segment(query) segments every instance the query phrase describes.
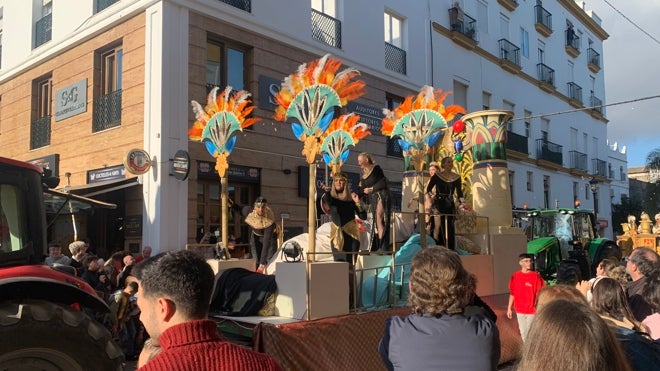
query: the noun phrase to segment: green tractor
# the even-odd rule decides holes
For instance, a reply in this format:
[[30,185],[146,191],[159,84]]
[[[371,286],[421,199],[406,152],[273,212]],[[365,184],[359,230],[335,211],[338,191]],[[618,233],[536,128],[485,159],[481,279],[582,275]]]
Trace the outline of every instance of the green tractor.
[[621,257],[621,251],[614,241],[599,237],[597,233],[595,217],[592,211],[572,208],[559,208],[557,209],[532,210],[527,213],[527,218],[529,222],[525,228],[525,232],[528,237],[527,252],[535,255],[535,268],[547,281],[552,282],[571,284],[583,279],[588,279],[594,276],[596,267],[601,260],[608,259],[619,261]]

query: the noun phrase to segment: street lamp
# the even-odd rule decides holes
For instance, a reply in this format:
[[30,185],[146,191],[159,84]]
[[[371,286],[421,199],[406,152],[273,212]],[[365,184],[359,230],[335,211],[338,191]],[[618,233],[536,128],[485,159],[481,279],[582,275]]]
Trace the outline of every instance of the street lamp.
[[594,202],[594,214],[595,218],[597,218],[598,210],[598,200],[597,195],[599,187],[599,183],[596,179],[592,178],[589,182],[591,191],[592,191]]

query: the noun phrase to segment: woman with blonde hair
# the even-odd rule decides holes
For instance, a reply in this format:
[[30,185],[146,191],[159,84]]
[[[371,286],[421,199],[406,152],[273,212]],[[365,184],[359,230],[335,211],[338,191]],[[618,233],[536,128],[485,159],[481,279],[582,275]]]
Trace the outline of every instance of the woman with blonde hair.
[[547,303],[537,312],[526,340],[523,345],[522,354],[517,369],[526,371],[549,370],[612,371],[628,371],[632,370],[626,359],[622,350],[610,329],[603,319],[583,301],[557,299]]
[[376,164],[372,156],[369,153],[363,152],[358,155],[358,164],[361,169],[361,175],[358,187],[358,194],[360,198],[365,200],[368,205],[374,221],[373,220],[372,232],[375,226],[376,233],[372,233],[371,250],[379,250],[390,251],[391,247],[389,243],[391,204],[391,199],[388,186],[388,182],[381,167]]

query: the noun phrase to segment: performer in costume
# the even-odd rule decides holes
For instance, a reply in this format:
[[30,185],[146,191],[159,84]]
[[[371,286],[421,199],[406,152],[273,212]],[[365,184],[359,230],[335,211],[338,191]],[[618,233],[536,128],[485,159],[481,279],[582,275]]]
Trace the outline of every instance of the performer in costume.
[[[372,227],[372,241],[371,246],[374,251],[379,250],[390,251],[391,247],[389,243],[390,221],[391,210],[390,195],[387,180],[381,167],[375,164],[371,155],[365,152],[358,154],[358,163],[361,169],[361,176],[358,188],[358,194],[360,198],[366,200],[374,220],[374,225]],[[377,231],[373,234],[374,226]]]
[[[355,219],[356,214],[362,219],[366,219],[366,210],[363,206],[357,193],[350,192],[346,175],[343,173],[336,173],[332,175],[333,179],[332,187],[323,186],[325,193],[323,199],[327,205],[329,210],[329,214],[332,222],[330,238],[333,251],[358,252],[360,245],[359,226]],[[348,261],[345,254],[334,254],[334,261]]]
[[[453,250],[455,245],[454,216],[456,209],[453,197],[457,197],[463,204],[463,195],[460,176],[452,171],[453,161],[451,157],[444,157],[441,162],[442,171],[432,176],[426,188],[427,194],[435,194],[434,206],[440,214],[440,226],[435,226],[432,237],[439,243]],[[427,213],[432,210],[426,210]]]
[[263,197],[259,197],[255,200],[253,211],[249,213],[245,220],[246,224],[251,228],[250,241],[251,252],[253,257],[258,265],[257,270],[258,273],[265,273],[265,269],[268,262],[275,253],[277,248],[275,238],[276,225],[273,212],[267,205],[267,200]]

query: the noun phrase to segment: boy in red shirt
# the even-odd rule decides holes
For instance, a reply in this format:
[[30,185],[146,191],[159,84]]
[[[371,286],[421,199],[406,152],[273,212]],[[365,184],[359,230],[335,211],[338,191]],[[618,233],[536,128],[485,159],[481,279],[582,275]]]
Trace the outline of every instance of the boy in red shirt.
[[511,277],[508,285],[510,293],[507,310],[507,318],[512,319],[512,309],[515,310],[521,337],[524,342],[535,313],[536,307],[536,300],[538,292],[545,286],[545,282],[539,273],[533,271],[532,267],[534,255],[532,254],[524,253],[519,255],[519,263],[522,269],[513,273]]

